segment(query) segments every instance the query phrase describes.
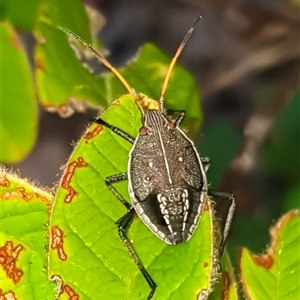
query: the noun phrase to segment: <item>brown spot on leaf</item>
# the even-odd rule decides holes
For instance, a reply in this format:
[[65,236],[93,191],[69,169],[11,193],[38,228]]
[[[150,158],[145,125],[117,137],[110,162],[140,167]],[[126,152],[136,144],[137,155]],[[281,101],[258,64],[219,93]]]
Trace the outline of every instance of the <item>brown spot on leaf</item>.
[[3,193],[2,195],[2,199],[4,200],[8,200],[13,198],[17,198],[21,199],[26,200],[26,193],[25,188],[21,187],[17,188],[15,191],[7,192]]
[[102,125],[99,125],[93,128],[93,129],[88,131],[84,136],[85,139],[89,140],[95,137],[96,136],[102,131],[103,127]]
[[65,198],[64,202],[66,203],[70,203],[74,197],[75,195],[76,197],[77,193],[70,184],[73,176],[75,172],[76,168],[89,166],[88,165],[85,161],[84,161],[82,157],[77,158],[77,160],[72,162],[68,164],[63,177],[61,187],[69,191]]
[[25,248],[20,244],[15,247],[14,247],[12,242],[10,241],[6,241],[6,243],[0,249],[0,263],[5,272],[9,278],[13,280],[14,284],[17,284],[20,280],[24,272],[19,268],[18,269],[16,265],[18,257],[21,251]]
[[270,269],[272,266],[274,262],[272,256],[270,255],[264,255],[260,256],[256,255],[252,255],[254,262],[259,266],[261,266],[267,269]]
[[63,287],[63,291],[69,296],[69,300],[79,300],[79,295],[75,293],[74,289],[73,289],[68,285],[64,285]]
[[20,40],[17,35],[12,35],[10,39],[12,45],[16,50],[21,51],[22,49],[22,44]]
[[209,205],[208,201],[206,201],[204,207],[204,211],[209,211]]
[[287,222],[291,219],[299,216],[299,211],[297,210],[292,210],[294,211],[290,211],[281,217],[276,223],[270,230],[271,242],[270,246],[266,249],[266,254],[260,255],[256,255],[252,254],[252,257],[255,264],[259,266],[263,267],[268,270],[274,265],[274,252],[275,254],[277,244],[279,239],[278,240],[279,231],[280,231],[282,227],[284,227]]
[[64,201],[66,202],[64,203],[70,203],[72,201],[73,197],[77,195],[78,193],[71,187],[69,187],[69,190],[67,195],[66,196]]
[[230,277],[228,272],[222,272],[222,279],[224,283],[224,287],[222,291],[222,300],[228,300],[229,298],[230,281]]
[[44,60],[41,58],[37,58],[39,59],[36,59],[35,63],[37,68],[43,71],[45,71],[45,67]]
[[10,290],[11,291],[5,292],[1,289],[0,290],[0,300],[19,300],[16,297],[14,292]]
[[299,212],[296,210],[292,210],[294,211],[290,211],[279,219],[276,223],[270,230],[271,240],[271,244],[268,248],[266,252],[268,252],[266,254],[258,256],[259,255],[252,255],[252,257],[254,261],[257,265],[261,266],[269,270],[273,265],[274,264],[274,260],[273,256],[275,252],[275,248],[278,242],[278,238],[279,230],[291,219],[295,217],[299,216]]
[[11,186],[10,185],[10,182],[9,181],[4,173],[1,173],[0,176],[0,186],[7,187]]
[[64,236],[63,231],[56,226],[54,226],[53,228],[52,226],[50,238],[51,249],[56,250],[57,250],[58,257],[63,261],[67,260],[67,256],[63,248],[64,238]]
[[206,261],[203,265],[204,268],[207,268],[208,267],[208,263]]
[[19,187],[14,190],[15,191],[8,192],[4,192],[2,195],[2,200],[19,199],[21,199],[27,202],[35,198],[40,200],[48,206],[51,207],[51,201],[50,201],[45,197],[36,192],[30,193],[27,192],[24,187]]

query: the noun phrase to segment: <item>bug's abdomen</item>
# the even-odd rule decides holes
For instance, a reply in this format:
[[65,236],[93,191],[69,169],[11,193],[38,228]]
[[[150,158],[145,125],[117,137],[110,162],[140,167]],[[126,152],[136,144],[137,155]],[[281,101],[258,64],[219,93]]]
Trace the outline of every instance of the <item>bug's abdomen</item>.
[[[164,241],[170,244],[175,244],[186,242],[193,234],[198,224],[203,209],[205,193],[202,193],[205,186],[205,180],[203,172],[200,165],[201,163],[197,154],[193,146],[181,131],[175,130],[164,133],[163,146],[157,135],[153,136],[139,136],[131,153],[128,170],[130,181],[129,189],[133,206],[141,219],[154,234]],[[141,156],[142,150],[144,150],[144,154]]]

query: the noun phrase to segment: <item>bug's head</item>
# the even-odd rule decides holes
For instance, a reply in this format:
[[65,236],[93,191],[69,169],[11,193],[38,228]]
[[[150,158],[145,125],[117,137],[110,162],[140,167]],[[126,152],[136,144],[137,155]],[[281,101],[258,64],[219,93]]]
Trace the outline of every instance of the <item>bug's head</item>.
[[143,111],[154,110],[159,110],[159,102],[151,98],[144,94],[140,93],[138,95],[138,99],[137,101],[139,106]]
[[171,130],[175,128],[176,127],[175,123],[167,118],[160,110],[154,109],[153,110],[149,110],[145,111],[144,115],[144,119],[143,126],[140,130],[140,135],[147,134],[157,134],[158,132],[162,132]]

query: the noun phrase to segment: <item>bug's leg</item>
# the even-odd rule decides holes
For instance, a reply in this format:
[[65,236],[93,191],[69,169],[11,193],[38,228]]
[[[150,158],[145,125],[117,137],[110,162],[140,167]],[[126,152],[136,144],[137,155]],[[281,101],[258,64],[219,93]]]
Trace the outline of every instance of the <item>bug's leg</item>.
[[174,122],[176,126],[180,126],[180,125],[184,118],[186,113],[184,110],[167,110],[167,115],[170,115],[179,114],[179,115],[175,120]]
[[155,292],[157,286],[143,266],[128,239],[126,235],[126,230],[130,224],[135,213],[133,208],[120,194],[112,185],[113,183],[124,180],[128,179],[127,173],[121,173],[110,176],[105,179],[105,183],[109,189],[118,199],[128,210],[128,212],[116,222],[118,227],[118,231],[119,235],[127,249],[130,255],[140,270],[142,274],[147,282],[151,290],[146,300],[150,300],[153,296]]
[[219,247],[219,258],[221,259],[224,249],[225,244],[228,237],[228,235],[233,217],[234,212],[236,204],[235,203],[235,198],[233,194],[226,192],[219,191],[211,189],[209,189],[208,192],[208,196],[210,196],[218,199],[223,199],[231,201],[231,203],[228,210],[224,227],[221,240]]
[[204,168],[204,171],[207,172],[209,168],[210,164],[210,158],[206,157],[201,157],[200,160],[201,158],[201,162]]
[[135,212],[132,206],[125,215],[119,219],[116,223],[118,227],[118,231],[119,235],[127,249],[131,257],[135,263],[137,265],[143,276],[147,282],[151,290],[147,298],[147,300],[151,300],[153,296],[157,287],[157,286],[151,277],[142,264],[131,244],[129,240],[126,235],[126,230],[130,224],[132,220],[135,213]]
[[135,139],[131,136],[122,130],[116,127],[109,124],[100,118],[96,119],[94,117],[91,121],[104,126],[108,128],[118,135],[126,140],[132,144],[133,144]]
[[111,184],[120,181],[129,179],[128,178],[127,173],[119,173],[121,174],[116,174],[108,177],[105,179],[105,183],[108,188],[118,199],[128,210],[132,207],[131,206],[120,194]]

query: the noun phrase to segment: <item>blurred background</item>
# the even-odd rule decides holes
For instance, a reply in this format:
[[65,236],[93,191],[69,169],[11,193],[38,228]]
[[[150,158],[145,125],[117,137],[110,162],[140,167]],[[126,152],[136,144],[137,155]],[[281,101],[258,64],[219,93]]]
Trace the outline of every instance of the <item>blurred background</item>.
[[[208,180],[212,188],[233,192],[236,196],[237,207],[228,244],[228,249],[235,265],[240,247],[247,247],[254,252],[263,252],[269,240],[268,228],[285,212],[294,208],[299,208],[300,194],[300,113],[299,70],[299,13],[300,5],[298,1],[271,0],[238,0],[234,1],[216,0],[189,0],[185,1],[157,0],[87,0],[83,2],[100,13],[95,15],[92,20],[98,26],[104,25],[99,37],[110,54],[109,59],[112,64],[121,66],[135,55],[140,45],[146,42],[153,42],[171,57],[174,53],[186,32],[199,14],[203,16],[178,62],[183,65],[194,75],[200,89],[204,120],[199,132],[194,140],[202,156],[211,157],[211,165],[208,175]],[[38,180],[42,185],[53,186],[61,177],[61,169],[72,150],[71,142],[78,139],[84,131],[89,121],[90,113],[76,113],[68,118],[63,119],[56,114],[40,110],[39,136],[33,151],[20,163],[13,165],[13,169],[19,169],[22,176]],[[220,212],[221,216],[226,208],[225,204]]]

